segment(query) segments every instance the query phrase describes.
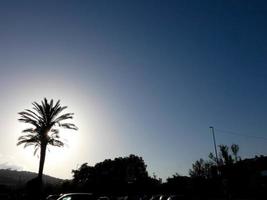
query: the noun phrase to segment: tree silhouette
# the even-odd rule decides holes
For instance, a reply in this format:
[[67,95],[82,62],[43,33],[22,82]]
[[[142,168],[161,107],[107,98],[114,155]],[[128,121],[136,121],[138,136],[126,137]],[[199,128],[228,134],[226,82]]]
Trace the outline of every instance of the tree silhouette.
[[43,171],[45,160],[47,145],[62,147],[64,146],[64,143],[60,140],[59,129],[56,128],[59,127],[70,129],[77,130],[77,128],[74,124],[70,123],[64,122],[65,120],[73,118],[74,113],[68,113],[60,115],[59,114],[68,107],[66,106],[61,107],[59,99],[54,106],[52,99],[49,103],[45,97],[41,104],[35,102],[31,104],[33,105],[33,110],[26,109],[22,112],[17,113],[20,115],[19,121],[29,124],[33,126],[22,131],[23,135],[19,137],[17,145],[24,144],[24,148],[30,146],[34,146],[34,155],[39,151],[40,155],[38,177],[38,178],[41,183],[42,179]]
[[[219,147],[219,155],[218,162],[220,166],[225,165],[229,165],[235,163],[240,160],[242,159],[240,158],[242,157],[238,156],[239,150],[239,146],[237,144],[233,144],[230,146],[231,152],[229,152],[229,147],[226,145],[221,144],[221,145],[217,146]],[[210,158],[212,162],[213,160],[214,166],[217,163],[216,158],[213,153],[210,153],[209,155],[209,159]]]
[[220,153],[220,157],[223,159],[221,159],[223,162],[223,164],[228,165],[233,163],[233,161],[232,157],[229,152],[229,147],[226,145],[219,145]]
[[126,157],[119,157],[112,160],[111,159],[107,159],[102,162],[96,163],[95,166],[90,166],[86,163],[82,164],[78,169],[72,170],[73,176],[72,183],[78,188],[84,191],[89,192],[95,192],[119,193],[134,190],[144,190],[146,186],[148,187],[153,184],[155,184],[153,179],[150,178],[146,169],[146,165],[142,157],[139,157],[135,155],[130,155]]
[[210,174],[210,168],[211,170],[212,163],[201,158],[202,159],[200,159],[196,161],[192,165],[192,169],[189,170],[189,175],[192,177],[198,177],[205,178],[209,178]]
[[237,144],[232,144],[231,146],[231,150],[233,154],[235,162],[236,162],[242,158],[239,156],[238,157],[239,147]]

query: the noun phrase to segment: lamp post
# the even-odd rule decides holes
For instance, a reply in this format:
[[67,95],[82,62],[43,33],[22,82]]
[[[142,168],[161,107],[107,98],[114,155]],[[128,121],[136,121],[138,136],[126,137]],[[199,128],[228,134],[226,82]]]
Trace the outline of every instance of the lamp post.
[[214,127],[212,126],[208,127],[210,128],[213,136],[213,140],[215,153],[217,166],[218,166],[218,159],[217,149],[216,145],[217,147],[216,142],[214,130]]

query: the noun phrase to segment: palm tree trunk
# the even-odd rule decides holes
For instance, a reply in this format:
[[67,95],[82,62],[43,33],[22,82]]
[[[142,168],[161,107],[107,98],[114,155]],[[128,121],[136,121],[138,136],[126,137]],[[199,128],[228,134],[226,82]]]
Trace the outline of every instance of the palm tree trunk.
[[47,144],[41,144],[40,153],[39,168],[38,177],[40,181],[42,181],[43,171],[45,161],[46,151]]

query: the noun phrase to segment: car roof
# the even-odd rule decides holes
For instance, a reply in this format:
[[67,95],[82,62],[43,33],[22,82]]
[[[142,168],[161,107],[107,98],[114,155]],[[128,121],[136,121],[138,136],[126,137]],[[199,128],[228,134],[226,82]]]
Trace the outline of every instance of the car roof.
[[66,195],[94,195],[91,193],[66,193],[61,196]]
[[62,199],[69,196],[86,196],[90,197],[88,196],[92,197],[93,196],[92,193],[67,193],[62,195],[58,198],[61,199]]

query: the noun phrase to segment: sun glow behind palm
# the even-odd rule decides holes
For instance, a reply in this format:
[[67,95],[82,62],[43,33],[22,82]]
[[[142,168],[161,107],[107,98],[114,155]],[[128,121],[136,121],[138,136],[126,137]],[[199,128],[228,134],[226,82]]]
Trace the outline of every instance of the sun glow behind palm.
[[49,151],[49,146],[58,147],[64,147],[66,142],[60,135],[60,129],[63,128],[71,130],[78,130],[77,126],[74,124],[67,121],[74,119],[73,118],[74,113],[64,112],[67,108],[67,106],[62,106],[59,99],[56,103],[52,98],[49,102],[46,98],[40,102],[42,103],[34,102],[32,104],[32,109],[25,109],[21,112],[19,112],[19,121],[29,125],[31,125],[22,131],[22,135],[18,139],[17,145],[24,145],[24,148],[29,147],[33,147],[33,151],[35,156],[39,152],[39,166],[38,179],[42,180],[44,165],[46,156],[46,152]]
[[[60,148],[58,147],[49,146],[47,150],[46,164],[49,165],[53,166],[55,164],[59,164],[64,161],[68,159],[75,153],[75,147],[76,149],[79,145],[79,137],[77,137],[78,132],[74,134],[72,131],[68,130],[62,130],[60,133],[61,136],[60,139],[63,143],[64,141],[64,146]],[[34,148],[32,147],[28,147],[21,151],[23,155],[31,160],[35,160],[35,163],[39,158],[39,152],[37,152],[34,156],[33,151],[34,153]],[[79,151],[79,149],[76,150]]]
[[[62,105],[68,105],[67,112],[68,110],[76,114],[73,119],[65,122],[73,122],[79,129],[78,131],[74,131],[61,128],[60,131],[61,140],[67,144],[62,148],[49,146],[47,152],[44,170],[44,174],[47,174],[61,178],[71,178],[72,174],[70,173],[71,169],[75,169],[77,165],[81,164],[87,158],[94,159],[98,156],[93,154],[93,150],[96,146],[94,136],[97,132],[99,113],[96,113],[96,109],[92,106],[97,104],[88,100],[87,101],[88,105],[85,107],[90,110],[90,114],[85,112],[84,105],[86,105],[84,94],[79,89],[75,90],[69,85],[67,84],[69,88],[72,92],[68,94],[64,88],[59,86],[57,90],[61,91],[57,93],[55,88],[48,89],[41,85],[40,86],[44,92],[48,98],[62,99]],[[31,147],[23,148],[23,146],[19,146],[13,150],[17,158],[17,163],[20,163],[18,167],[28,171],[38,171],[38,162],[39,158],[37,154],[33,156],[34,148]],[[13,141],[16,141],[19,136],[21,136],[21,131],[32,126],[22,123],[17,123],[17,112],[23,110],[28,107],[31,108],[31,101],[18,91],[17,96],[23,99],[21,100],[18,106],[11,111],[12,115],[8,117],[13,119],[12,123],[5,125],[10,127],[10,130],[13,134]],[[42,99],[42,94],[36,94],[33,89],[31,92],[32,99]],[[90,149],[89,154],[84,151]],[[53,85],[51,82],[47,85]],[[101,112],[101,109],[97,110]],[[95,118],[91,117],[95,115]]]
[[[81,146],[81,142],[83,135],[82,128],[77,132],[76,130],[75,132],[71,130],[63,129],[60,132],[61,140],[65,143],[64,147],[57,147],[49,146],[46,153],[46,159],[45,163],[44,174],[55,175],[58,177],[67,178],[71,177],[69,166],[73,166],[72,169],[79,163],[75,159],[80,155],[82,151]],[[23,146],[18,146],[20,147],[16,148],[18,157],[22,160],[23,165],[21,166],[23,170],[32,171],[38,171],[39,152],[35,156],[33,153],[35,148],[31,147],[23,148]],[[14,132],[19,133],[24,129],[28,127],[26,124],[21,123],[17,123],[17,127],[14,127]],[[76,119],[72,121],[79,126],[79,123],[76,123]],[[67,173],[69,176],[64,175]],[[17,136],[20,134],[16,134]]]

